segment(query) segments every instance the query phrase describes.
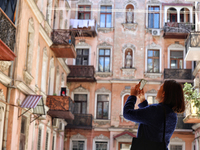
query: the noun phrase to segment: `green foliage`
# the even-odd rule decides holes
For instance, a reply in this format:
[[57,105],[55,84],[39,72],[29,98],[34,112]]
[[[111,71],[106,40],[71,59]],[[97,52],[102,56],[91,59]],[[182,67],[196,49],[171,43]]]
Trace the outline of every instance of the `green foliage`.
[[56,92],[55,94],[54,92],[53,96],[57,96]]
[[183,89],[184,93],[185,101],[190,103],[191,105],[191,102],[195,104],[194,105],[197,109],[198,110],[197,113],[199,117],[200,115],[200,110],[199,112],[200,108],[200,93],[197,93],[199,92],[195,89],[194,88],[191,84],[188,84],[187,81],[184,85],[184,88]]

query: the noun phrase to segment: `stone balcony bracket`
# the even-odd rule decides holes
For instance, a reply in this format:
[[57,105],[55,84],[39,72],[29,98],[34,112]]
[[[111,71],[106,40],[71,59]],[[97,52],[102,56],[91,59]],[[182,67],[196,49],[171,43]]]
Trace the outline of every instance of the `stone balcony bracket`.
[[124,29],[125,30],[136,31],[138,26],[138,23],[122,23],[122,25]]
[[24,70],[24,72],[23,76],[24,80],[27,85],[31,85],[30,84],[34,78],[27,70]]
[[11,61],[0,61],[0,70],[3,72],[7,70],[8,70],[9,66],[10,67],[12,63]]

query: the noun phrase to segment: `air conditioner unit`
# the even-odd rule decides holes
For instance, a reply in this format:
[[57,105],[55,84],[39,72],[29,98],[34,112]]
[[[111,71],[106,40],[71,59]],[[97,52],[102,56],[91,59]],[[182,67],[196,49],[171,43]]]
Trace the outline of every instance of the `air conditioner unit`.
[[194,87],[197,88],[199,87],[199,78],[195,78],[194,81]]
[[58,128],[59,126],[59,119],[54,118],[53,121],[53,126],[52,124],[53,128]]
[[155,36],[160,36],[160,29],[152,29],[152,35]]

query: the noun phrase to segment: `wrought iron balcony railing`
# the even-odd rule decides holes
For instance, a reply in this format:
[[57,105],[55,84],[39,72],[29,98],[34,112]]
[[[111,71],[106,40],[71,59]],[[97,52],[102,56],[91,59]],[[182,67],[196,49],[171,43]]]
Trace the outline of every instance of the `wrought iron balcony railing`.
[[70,73],[67,78],[68,82],[94,82],[96,81],[95,76],[95,71],[94,66],[90,66],[78,65],[69,65]]
[[192,74],[192,70],[190,69],[164,69],[164,79],[177,79],[188,80],[192,80],[193,76]]
[[82,129],[92,129],[92,124],[93,116],[90,114],[74,114],[74,120],[66,120],[67,124],[66,128],[69,129],[73,129],[77,128]]
[[14,51],[15,37],[16,29],[15,25],[12,22],[0,7],[0,40],[4,42],[10,49],[10,51],[11,49],[13,53]]

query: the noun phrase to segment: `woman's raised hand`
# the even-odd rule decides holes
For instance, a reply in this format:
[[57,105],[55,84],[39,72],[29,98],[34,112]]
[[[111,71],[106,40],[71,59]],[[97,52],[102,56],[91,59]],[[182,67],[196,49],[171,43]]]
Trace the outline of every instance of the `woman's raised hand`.
[[141,83],[137,84],[135,87],[131,87],[131,90],[130,95],[134,96],[138,96],[139,94],[140,88],[139,90],[140,84]]

